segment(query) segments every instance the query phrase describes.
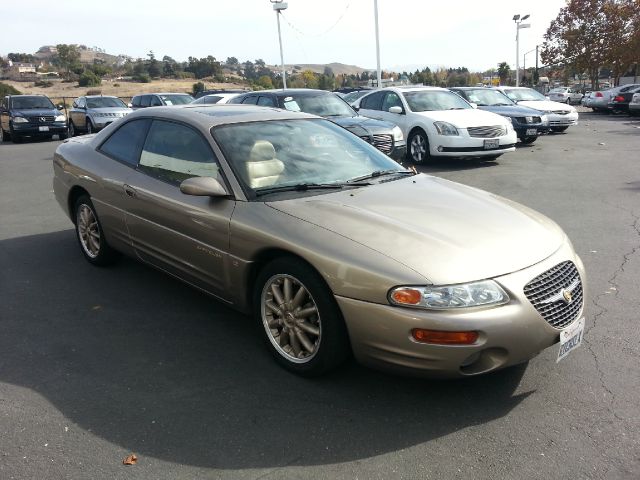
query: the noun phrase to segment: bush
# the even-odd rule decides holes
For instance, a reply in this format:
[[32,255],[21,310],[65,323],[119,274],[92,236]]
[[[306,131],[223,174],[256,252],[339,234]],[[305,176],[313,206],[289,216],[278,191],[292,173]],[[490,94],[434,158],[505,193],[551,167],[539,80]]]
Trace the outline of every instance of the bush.
[[39,80],[34,83],[34,86],[38,87],[47,88],[52,86],[53,84],[53,82],[46,80]]
[[143,83],[149,83],[151,80],[150,76],[146,73],[143,73],[133,76],[133,81]]
[[91,71],[86,70],[82,73],[78,81],[78,85],[82,87],[88,87],[97,86],[101,85],[101,80],[96,74]]
[[197,82],[192,85],[192,95],[194,96],[201,92],[205,90],[205,84],[202,82]]
[[91,89],[87,91],[86,95],[101,95],[102,93],[103,92],[99,89]]
[[120,84],[119,83],[115,83],[114,82],[113,87],[118,88],[116,87],[120,87]]
[[191,72],[186,72],[182,71],[180,72],[176,72],[175,77],[177,79],[182,79],[195,78],[195,75]]
[[0,82],[0,97],[4,97],[6,95],[19,95],[22,93],[21,92],[17,90],[17,89],[10,85]]

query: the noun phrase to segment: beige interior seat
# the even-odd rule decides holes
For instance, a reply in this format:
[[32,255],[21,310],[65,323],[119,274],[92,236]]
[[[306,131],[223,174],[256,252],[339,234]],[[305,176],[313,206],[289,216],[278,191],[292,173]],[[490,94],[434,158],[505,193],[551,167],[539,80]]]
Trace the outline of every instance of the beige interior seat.
[[257,188],[274,185],[285,168],[283,162],[275,158],[275,148],[269,141],[261,140],[256,141],[249,154],[249,159],[246,163],[248,182],[251,188]]

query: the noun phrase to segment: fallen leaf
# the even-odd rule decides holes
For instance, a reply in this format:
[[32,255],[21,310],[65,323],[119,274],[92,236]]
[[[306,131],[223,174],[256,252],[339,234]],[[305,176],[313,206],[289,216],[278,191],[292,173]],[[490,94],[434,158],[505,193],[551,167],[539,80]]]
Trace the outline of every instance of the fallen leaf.
[[123,460],[123,464],[126,465],[134,465],[136,464],[138,459],[136,455],[134,454],[130,454]]

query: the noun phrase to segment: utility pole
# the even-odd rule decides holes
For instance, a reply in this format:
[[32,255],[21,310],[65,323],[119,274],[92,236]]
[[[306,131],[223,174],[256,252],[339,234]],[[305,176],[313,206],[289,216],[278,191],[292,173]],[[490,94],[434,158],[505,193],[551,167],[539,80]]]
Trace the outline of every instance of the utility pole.
[[273,8],[276,13],[277,21],[280,54],[282,74],[283,84],[283,89],[287,89],[286,80],[286,73],[283,56],[283,48],[282,43],[280,21],[280,17],[281,11],[288,8],[288,4],[282,0],[270,0],[273,5]]
[[523,28],[528,28],[532,25],[521,23],[525,20],[531,16],[528,14],[521,18],[520,14],[513,15],[513,20],[516,25],[516,86],[519,86],[519,30]]

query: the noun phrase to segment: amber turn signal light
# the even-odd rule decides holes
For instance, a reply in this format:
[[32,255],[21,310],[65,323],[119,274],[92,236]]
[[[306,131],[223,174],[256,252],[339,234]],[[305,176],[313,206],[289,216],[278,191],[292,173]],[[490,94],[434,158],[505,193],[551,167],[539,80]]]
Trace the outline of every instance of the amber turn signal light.
[[412,329],[412,335],[413,339],[420,343],[424,343],[446,345],[469,345],[475,343],[479,335],[477,331],[463,331],[459,332],[443,331],[420,329]]
[[397,304],[412,305],[418,305],[422,299],[422,295],[420,291],[415,289],[409,288],[401,288],[393,291],[391,295],[391,299]]

